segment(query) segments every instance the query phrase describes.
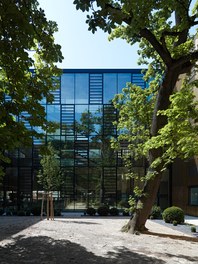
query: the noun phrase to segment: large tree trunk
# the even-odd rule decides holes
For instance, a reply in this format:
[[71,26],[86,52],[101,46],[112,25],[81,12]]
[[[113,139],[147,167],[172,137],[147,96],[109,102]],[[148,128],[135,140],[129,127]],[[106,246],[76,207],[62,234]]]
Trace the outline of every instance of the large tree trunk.
[[124,228],[127,231],[131,233],[135,233],[137,231],[141,232],[145,230],[146,230],[145,224],[151,211],[153,204],[155,203],[162,176],[162,172],[159,172],[157,176],[156,176],[152,179],[147,181],[144,186],[143,193],[147,195],[142,196],[137,202],[137,208],[143,206],[142,209],[136,209],[132,217]]
[[[137,208],[143,204],[143,209],[136,209],[132,217],[124,228],[130,233],[134,233],[137,231],[141,232],[146,230],[145,225],[147,219],[151,211],[152,207],[155,202],[160,184],[162,176],[161,168],[163,164],[154,170],[157,171],[157,175],[153,178],[145,182],[143,190],[144,195],[137,200]],[[162,116],[157,115],[158,110],[163,110],[168,108],[170,103],[169,98],[173,91],[181,70],[181,68],[173,71],[170,67],[165,75],[159,91],[153,116],[151,131],[151,136],[156,136],[160,128],[161,128],[166,124],[167,120]],[[162,155],[162,149],[152,149],[149,154],[149,166],[151,165],[154,160]],[[152,170],[150,166],[148,170]]]

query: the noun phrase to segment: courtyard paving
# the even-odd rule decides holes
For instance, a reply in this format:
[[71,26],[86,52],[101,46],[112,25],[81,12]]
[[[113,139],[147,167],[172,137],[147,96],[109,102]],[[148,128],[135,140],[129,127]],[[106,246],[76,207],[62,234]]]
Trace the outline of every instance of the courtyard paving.
[[56,218],[54,221],[42,220],[38,217],[26,217],[4,216],[0,217],[0,264],[14,263],[25,264],[31,263],[36,264],[68,264],[92,264],[107,264],[111,263],[118,264],[139,264],[144,263],[161,264],[168,263],[172,264],[183,263],[198,263],[198,242],[197,233],[194,234],[190,232],[190,225],[180,225],[176,227],[166,224],[161,220],[148,220],[146,225],[149,230],[147,234],[133,235],[126,233],[120,231],[123,225],[127,223],[128,218],[124,217],[86,217],[78,215],[69,215]]

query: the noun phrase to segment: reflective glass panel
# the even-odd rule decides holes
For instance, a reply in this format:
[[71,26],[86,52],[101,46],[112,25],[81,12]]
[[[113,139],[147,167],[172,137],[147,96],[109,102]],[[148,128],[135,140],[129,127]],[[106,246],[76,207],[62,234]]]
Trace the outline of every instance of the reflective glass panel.
[[127,82],[131,82],[131,74],[129,73],[121,73],[123,74],[118,74],[118,93],[121,93],[123,88],[126,88],[126,84]]
[[102,134],[102,126],[103,122],[102,111],[102,106],[100,105],[90,105],[89,108],[90,113],[89,124],[89,133],[92,135],[97,135]]
[[88,111],[88,105],[76,105],[75,108],[75,120],[82,123],[83,122],[87,119]]
[[59,127],[53,132],[48,134],[53,135],[58,135],[56,134],[60,135],[60,105],[47,105],[47,120],[55,123]]
[[47,105],[47,120],[50,121],[55,122],[60,124],[60,105]]
[[61,152],[61,166],[73,166],[74,164],[74,137],[70,136],[66,136],[68,137],[61,137],[61,143],[62,141],[61,147],[62,145]]
[[90,192],[89,199],[89,207],[93,207],[96,208],[100,206],[103,200],[103,177],[102,170],[99,168],[89,168],[89,194]]
[[61,77],[61,103],[63,104],[67,103],[68,104],[73,104],[74,102],[74,74],[63,74]]
[[88,203],[90,196],[90,194],[88,188],[88,168],[86,167],[84,168],[79,168],[76,170],[75,171],[75,176],[76,182],[75,186],[76,192],[76,197],[75,208],[78,209],[84,209],[88,207]]
[[89,75],[87,74],[76,74],[75,77],[75,103],[78,104],[88,104],[88,97],[89,79]]
[[100,138],[98,138],[95,136],[91,136],[89,142],[89,165],[90,167],[94,166],[92,167],[97,167],[102,165],[101,152],[102,144]]
[[116,93],[117,93],[117,74],[111,73],[113,74],[104,74],[104,103],[111,103],[111,101]]
[[80,135],[88,137],[89,131],[90,113],[88,109],[88,105],[76,105],[75,108],[75,130],[77,135]]
[[197,207],[198,203],[198,187],[193,187],[191,188],[190,189],[190,205],[196,205]]

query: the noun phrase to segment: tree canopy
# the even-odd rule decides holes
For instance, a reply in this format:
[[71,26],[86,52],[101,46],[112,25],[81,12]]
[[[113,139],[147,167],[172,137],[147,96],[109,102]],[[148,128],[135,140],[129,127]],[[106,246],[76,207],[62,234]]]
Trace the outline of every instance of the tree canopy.
[[[144,111],[138,118],[139,125],[134,119],[133,106],[139,107],[138,98],[143,105],[146,97],[137,89],[132,86],[129,90],[124,90],[122,95],[119,99],[124,96],[126,100],[123,100],[123,111],[126,115],[120,116],[121,126],[125,123],[132,132],[136,129],[136,134],[128,137],[129,143],[133,143],[134,137],[144,137],[145,141],[139,140],[138,146],[144,145],[144,149],[147,147],[148,171],[146,179],[143,184],[141,194],[140,192],[136,204],[136,210],[128,226],[130,232],[140,231],[145,229],[145,223],[148,216],[155,201],[164,167],[174,158],[180,156],[186,157],[193,154],[196,149],[192,145],[193,136],[197,137],[197,130],[187,135],[188,132],[193,130],[188,119],[188,113],[193,111],[192,116],[196,112],[194,107],[190,110],[192,106],[191,96],[192,92],[189,88],[183,88],[181,92],[173,96],[174,89],[178,87],[178,80],[182,74],[189,74],[192,68],[196,66],[196,62],[198,59],[198,51],[194,47],[194,35],[190,32],[197,30],[198,20],[198,1],[184,0],[178,0],[174,1],[170,0],[149,1],[143,0],[138,1],[134,0],[74,0],[77,9],[88,12],[86,22],[88,25],[88,29],[95,33],[99,27],[105,32],[110,33],[109,39],[122,38],[132,45],[138,41],[140,48],[139,52],[140,58],[139,63],[148,64],[148,69],[144,78],[150,81],[149,89],[150,97],[146,99],[155,98],[152,107]],[[147,126],[148,129],[143,133],[143,123],[147,115],[151,122]],[[133,92],[137,93],[137,99],[133,98],[134,105],[129,108]],[[180,120],[184,121],[180,130],[176,131],[176,125]],[[186,115],[177,103],[185,103]],[[141,112],[143,108],[147,107],[147,102],[146,104],[136,110]],[[141,148],[137,148],[135,152],[137,154]],[[170,133],[177,133],[176,138]],[[185,147],[187,142],[191,147]],[[116,106],[119,108],[119,101]],[[190,87],[186,83],[185,87]],[[185,100],[185,91],[187,97]],[[165,139],[168,140],[166,145]],[[185,128],[187,132],[184,133]]]
[[88,12],[86,23],[88,24],[88,29],[95,33],[99,27],[106,32],[111,33],[110,39],[116,38],[123,38],[132,45],[136,42],[141,42],[141,47],[140,54],[142,54],[143,59],[154,59],[156,68],[159,62],[160,64],[160,72],[162,71],[161,64],[161,60],[167,67],[173,64],[175,68],[182,64],[182,69],[185,73],[192,60],[196,60],[198,56],[198,51],[192,50],[192,39],[189,35],[190,30],[198,25],[198,2],[194,1],[194,5],[192,8],[192,0],[174,1],[169,0],[151,1],[147,1],[143,0],[139,1],[131,0],[75,0],[74,3],[77,9]]
[[47,143],[49,144],[43,149],[41,154],[42,156],[40,163],[42,168],[39,170],[38,175],[38,182],[43,188],[46,192],[57,190],[59,191],[61,186],[63,183],[63,177],[62,172],[60,168],[60,162],[56,153],[56,152],[51,143]]
[[[61,72],[55,65],[56,62],[61,62],[63,58],[60,49],[60,45],[55,44],[53,35],[58,30],[55,22],[46,20],[44,11],[39,6],[38,1],[34,0],[15,1],[13,0],[0,0],[0,64],[0,155],[0,164],[8,161],[7,152],[12,149],[30,143],[32,135],[36,137],[41,136],[36,127],[40,127],[42,132],[50,129],[51,123],[46,121],[45,110],[41,104],[42,100],[46,100],[52,103],[53,97],[50,91],[58,88],[58,77]],[[32,129],[27,129],[28,125]]]
[[[145,195],[143,187],[146,182],[156,176],[155,168],[161,165],[161,173],[177,158],[180,158],[186,160],[198,154],[198,124],[198,104],[192,91],[195,84],[194,82],[189,84],[185,80],[180,91],[173,93],[170,97],[170,105],[168,109],[158,112],[167,118],[167,124],[159,130],[157,136],[150,136],[150,132],[152,116],[153,111],[156,98],[156,95],[151,92],[151,89],[143,89],[135,85],[128,83],[126,88],[123,89],[122,93],[116,95],[113,100],[115,108],[118,109],[118,121],[116,121],[118,132],[118,137],[112,140],[112,147],[119,150],[124,142],[127,143],[128,150],[122,158],[125,160],[125,165],[128,169],[126,176],[134,179],[135,186],[133,192],[134,195],[130,197],[131,212],[133,212],[137,206],[136,201],[138,197]],[[135,164],[140,160],[146,172],[149,156],[149,150],[162,148],[162,155],[156,158],[150,166],[150,170],[145,174],[140,175],[136,170]]]

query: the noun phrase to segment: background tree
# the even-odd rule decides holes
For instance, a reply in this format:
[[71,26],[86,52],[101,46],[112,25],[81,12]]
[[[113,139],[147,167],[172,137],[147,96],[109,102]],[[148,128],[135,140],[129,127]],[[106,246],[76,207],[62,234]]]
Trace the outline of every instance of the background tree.
[[55,150],[51,143],[48,143],[47,147],[43,148],[41,153],[42,157],[40,161],[41,166],[41,170],[39,170],[38,175],[38,183],[42,186],[44,190],[48,193],[51,191],[59,191],[63,182],[63,177],[62,172],[60,168],[60,162],[57,155]]
[[42,157],[40,161],[41,167],[43,167],[39,171],[37,176],[38,182],[41,185],[45,192],[42,199],[41,216],[42,218],[43,212],[43,207],[44,199],[46,196],[47,200],[47,219],[49,219],[49,204],[50,206],[50,215],[52,219],[54,214],[53,197],[52,192],[57,190],[59,194],[59,192],[63,183],[64,183],[63,176],[62,172],[60,168],[60,162],[54,148],[50,142],[47,146],[42,149],[41,153]]
[[[158,112],[166,117],[168,121],[166,125],[160,129],[157,136],[153,137],[150,136],[150,129],[152,117],[152,113],[155,105],[156,95],[152,93],[151,89],[144,89],[128,83],[128,87],[123,89],[122,93],[115,96],[113,100],[115,106],[118,110],[118,121],[116,122],[118,131],[118,137],[113,140],[112,143],[113,148],[120,149],[123,142],[127,142],[128,148],[128,152],[123,157],[125,165],[128,169],[126,176],[134,179],[134,184],[133,189],[134,195],[130,197],[129,203],[131,212],[135,212],[143,208],[145,206],[136,200],[139,198],[148,194],[144,193],[144,186],[148,180],[152,180],[155,176],[155,168],[161,164],[162,166],[161,172],[167,168],[176,158],[187,159],[192,156],[198,154],[198,141],[196,140],[198,137],[198,104],[192,91],[195,86],[197,81],[189,83],[185,81],[182,86],[180,91],[174,93],[170,97],[170,105],[168,109]],[[150,149],[154,149],[157,148],[162,148],[162,155],[151,164],[147,173],[141,175],[136,172],[134,164],[138,161],[144,159],[144,163],[148,164],[149,153]],[[124,230],[130,227],[130,221],[124,228]]]
[[[38,133],[34,127],[40,126],[44,132],[51,128],[51,122],[47,122],[44,107],[41,106],[41,100],[46,99],[49,103],[54,99],[50,91],[57,89],[59,85],[57,76],[61,73],[54,64],[56,62],[61,62],[63,58],[60,50],[60,46],[54,43],[53,33],[57,31],[57,26],[55,22],[47,20],[43,11],[36,0],[26,0],[22,1],[6,0],[0,0],[0,51],[1,49],[0,58],[0,152],[0,165],[8,161],[6,152],[22,145],[30,144],[32,136],[39,137],[43,133]],[[31,126],[31,130],[27,130],[27,124]],[[2,166],[0,167],[0,173],[2,176]]]
[[[110,39],[117,38],[122,38],[131,44],[139,41],[141,50],[139,52],[141,56],[140,62],[147,63],[148,58],[150,62],[146,77],[155,79],[150,85],[156,95],[156,99],[151,121],[150,132],[150,138],[158,136],[162,128],[166,125],[168,121],[167,116],[163,113],[170,107],[170,99],[180,75],[184,73],[189,73],[198,58],[198,50],[193,50],[193,39],[190,35],[190,30],[198,24],[198,1],[196,1],[193,9],[191,8],[192,0],[174,1],[168,0],[155,1],[153,0],[149,1],[143,0],[139,1],[133,0],[74,0],[77,9],[84,11],[89,11],[86,22],[89,26],[89,29],[94,33],[98,27],[106,32],[111,33]],[[148,148],[148,159],[149,167],[148,171],[149,175],[155,175],[155,177],[148,177],[144,184],[142,194],[138,196],[137,206],[138,210],[136,210],[128,226],[131,233],[137,230],[141,231],[145,229],[145,223],[151,210],[151,208],[156,198],[160,183],[164,166],[163,161],[159,162],[163,154],[163,149],[160,145],[154,148],[152,144]]]

